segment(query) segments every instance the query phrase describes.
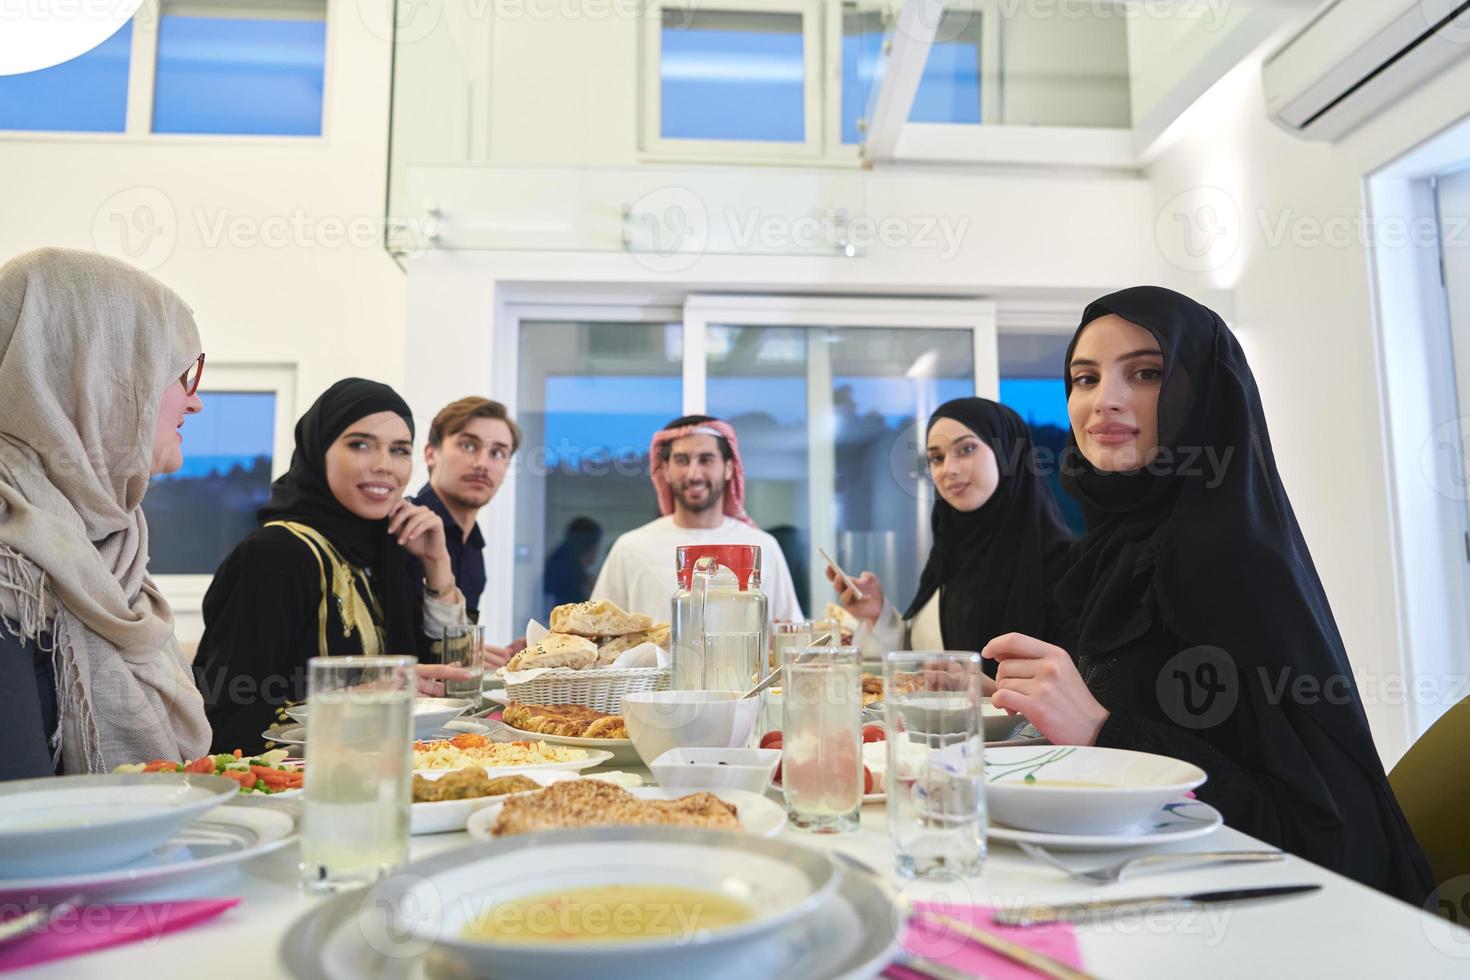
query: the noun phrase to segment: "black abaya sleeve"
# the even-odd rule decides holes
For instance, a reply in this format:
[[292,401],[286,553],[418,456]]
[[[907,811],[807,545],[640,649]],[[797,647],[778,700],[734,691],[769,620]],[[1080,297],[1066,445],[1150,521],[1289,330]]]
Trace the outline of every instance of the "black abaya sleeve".
[[1090,685],[1110,715],[1097,735],[1098,746],[1148,752],[1184,760],[1202,768],[1209,778],[1195,795],[1219,810],[1231,827],[1417,905],[1426,898],[1425,870],[1411,834],[1381,789],[1383,776],[1366,773],[1351,753],[1307,714],[1268,688],[1271,679],[1248,669],[1236,669],[1226,710],[1215,717],[1182,713],[1179,705],[1160,705],[1159,672],[1172,668],[1174,651],[1190,648],[1167,636],[1155,634],[1127,653],[1092,667]]
[[285,528],[259,528],[239,544],[219,569],[203,603],[205,629],[196,661],[196,674],[213,731],[212,752],[229,752],[239,747],[248,754],[264,750],[261,732],[278,722],[278,709],[287,702],[305,699],[306,661],[318,653],[318,614],[321,596],[320,572],[310,551]]

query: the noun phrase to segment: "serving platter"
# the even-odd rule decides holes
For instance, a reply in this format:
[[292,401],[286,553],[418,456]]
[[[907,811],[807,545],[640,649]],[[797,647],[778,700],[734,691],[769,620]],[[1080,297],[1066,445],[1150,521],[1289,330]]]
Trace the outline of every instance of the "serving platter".
[[630,739],[600,738],[588,738],[527,732],[497,720],[489,722],[491,738],[497,741],[540,740],[552,744],[594,750],[603,750],[612,753],[610,763],[621,765],[640,765],[641,760]]
[[[414,740],[428,740],[449,739],[461,734],[474,734],[489,735],[492,730],[483,722],[466,719],[455,719],[425,736]],[[266,742],[300,747],[305,745],[306,727],[304,723],[273,726],[260,734]]]

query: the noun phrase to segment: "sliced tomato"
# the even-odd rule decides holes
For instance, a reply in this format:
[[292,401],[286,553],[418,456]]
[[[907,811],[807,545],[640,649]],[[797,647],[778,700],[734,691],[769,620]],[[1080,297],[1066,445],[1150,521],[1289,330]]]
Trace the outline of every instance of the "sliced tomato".
[[874,792],[874,775],[866,764],[863,768],[864,780],[864,794],[870,794]]
[[211,774],[215,773],[215,763],[213,757],[207,755],[193,761],[186,765],[183,771],[186,773]]
[[783,733],[779,730],[774,730],[762,736],[759,742],[760,749],[773,748],[780,748],[783,741]]
[[868,743],[882,741],[886,740],[886,734],[884,730],[880,725],[873,724],[862,727],[862,739],[864,743]]

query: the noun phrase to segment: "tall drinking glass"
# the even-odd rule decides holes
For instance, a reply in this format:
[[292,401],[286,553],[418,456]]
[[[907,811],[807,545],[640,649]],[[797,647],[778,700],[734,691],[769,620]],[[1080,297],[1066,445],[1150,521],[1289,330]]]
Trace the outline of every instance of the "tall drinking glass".
[[914,652],[888,652],[884,662],[885,722],[887,740],[886,809],[899,874],[908,877],[962,877],[980,874],[986,854],[986,810],[983,761],[984,738],[980,654],[973,652]]
[[484,655],[486,627],[473,624],[445,625],[442,642],[432,645],[440,664],[459,668],[457,676],[444,678],[445,697],[470,700],[473,712],[479,709],[483,693]]
[[[810,647],[812,639],[809,622],[798,621],[777,623],[772,626],[771,656],[770,663],[772,669],[781,668],[785,651],[789,649]],[[780,727],[783,723],[779,699],[771,690],[762,693],[763,702],[759,727],[761,735]],[[778,681],[776,687],[784,689],[783,682]]]
[[857,830],[863,793],[861,730],[860,650],[854,647],[823,647],[788,648],[783,654],[783,730],[782,786],[790,822],[798,829],[819,832],[836,832]]
[[309,711],[304,752],[306,773],[300,867],[303,887],[310,891],[333,891],[378,880],[406,860],[409,840],[416,657],[320,657],[309,660],[308,689]]

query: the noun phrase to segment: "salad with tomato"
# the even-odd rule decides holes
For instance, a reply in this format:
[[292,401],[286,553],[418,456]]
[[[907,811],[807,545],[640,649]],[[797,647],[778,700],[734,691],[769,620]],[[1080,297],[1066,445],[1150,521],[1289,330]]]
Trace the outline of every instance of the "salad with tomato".
[[283,749],[270,750],[258,756],[244,757],[242,751],[238,749],[230,754],[205,755],[188,763],[165,760],[118,766],[114,772],[170,772],[220,775],[240,783],[240,793],[270,795],[303,788],[304,773],[298,768],[291,768],[282,764],[290,753]]

